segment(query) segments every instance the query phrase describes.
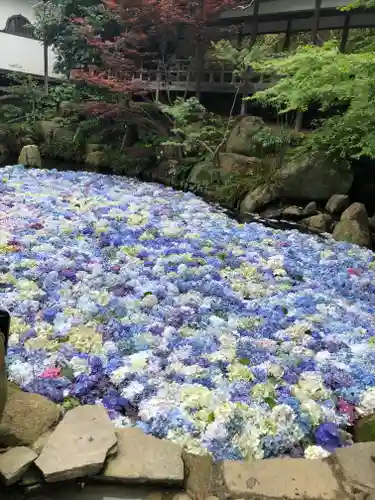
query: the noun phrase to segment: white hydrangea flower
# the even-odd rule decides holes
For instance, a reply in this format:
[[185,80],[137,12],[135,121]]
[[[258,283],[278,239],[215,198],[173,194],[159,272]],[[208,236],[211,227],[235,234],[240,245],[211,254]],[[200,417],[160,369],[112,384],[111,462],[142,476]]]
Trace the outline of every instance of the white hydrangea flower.
[[375,388],[368,388],[362,395],[359,404],[357,408],[358,412],[362,414],[364,416],[368,415],[374,412],[375,408]]
[[31,381],[34,377],[34,369],[31,364],[26,362],[16,361],[9,365],[8,370],[8,376],[9,380],[14,382],[19,385],[25,384]]
[[77,356],[74,356],[70,361],[70,366],[72,369],[75,377],[82,374],[89,374],[90,372],[90,366],[88,360]]
[[312,372],[306,372],[302,374],[298,384],[293,387],[293,391],[295,395],[300,401],[304,401],[308,399],[312,399],[316,400],[323,399],[328,399],[329,395],[329,391],[326,390],[324,386],[322,377],[318,373]]
[[313,400],[311,399],[307,399],[301,402],[301,410],[305,413],[307,413],[312,422],[314,426],[317,426],[320,422],[323,414],[321,406]]
[[121,393],[122,397],[127,398],[125,399],[133,400],[135,396],[142,393],[144,389],[144,385],[136,381],[132,381],[127,387],[123,389]]
[[307,459],[322,459],[326,458],[331,455],[328,451],[321,447],[316,445],[311,445],[306,448],[304,453],[304,457]]

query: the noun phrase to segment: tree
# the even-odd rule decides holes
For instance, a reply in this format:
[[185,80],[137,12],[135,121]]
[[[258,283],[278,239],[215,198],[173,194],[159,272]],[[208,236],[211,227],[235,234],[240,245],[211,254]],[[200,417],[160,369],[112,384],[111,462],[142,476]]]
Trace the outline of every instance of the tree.
[[273,106],[282,114],[297,110],[306,111],[311,104],[318,105],[322,111],[335,110],[334,114],[318,122],[315,131],[307,137],[303,146],[303,152],[321,150],[334,156],[358,158],[362,156],[375,157],[375,53],[371,51],[351,53],[340,53],[335,42],[330,42],[321,47],[307,46],[299,48],[295,53],[282,58],[271,59],[254,63],[255,69],[276,78],[275,84],[271,87],[255,94],[253,98],[261,103]]
[[86,17],[91,24],[99,27],[106,26],[106,21],[110,24],[112,18],[108,19],[106,10],[100,0],[38,0],[34,6],[35,16],[36,19],[34,25],[36,34],[40,40],[49,46],[53,46],[54,51],[57,56],[57,61],[55,71],[69,77],[70,71],[80,65],[95,62],[95,51],[90,47],[82,36],[81,30],[76,25],[71,22],[72,18]]
[[[132,77],[135,68],[140,66],[141,61],[166,62],[168,55],[175,56],[174,50],[168,50],[168,46],[178,50],[180,39],[184,36],[184,45],[190,40],[192,51],[198,52],[205,48],[214,21],[223,10],[239,4],[239,0],[197,0],[188,2],[184,0],[105,0],[106,12],[112,14],[113,23],[120,29],[121,33],[116,36],[110,33],[103,31],[102,27],[95,26],[87,16],[73,19],[73,23],[80,25],[82,34],[88,45],[97,49],[101,55],[101,63],[96,65],[95,69],[100,71],[100,85],[107,85],[115,90],[131,90],[129,86],[135,86]],[[99,84],[98,80],[93,79],[93,72],[75,71],[74,76],[81,77],[85,74],[86,80]]]
[[[237,5],[240,0],[194,0],[189,2],[185,0],[107,0],[99,4],[93,0],[86,0],[78,5],[77,0],[47,0],[51,7],[51,16],[47,18],[39,15],[37,25],[40,33],[48,32],[50,43],[57,49],[60,67],[74,79],[83,81],[89,84],[106,88],[118,94],[117,103],[89,102],[86,106],[87,112],[99,116],[110,116],[120,119],[128,124],[126,133],[132,135],[130,125],[135,124],[160,135],[167,135],[166,119],[173,123],[173,117],[166,113],[163,120],[160,115],[161,109],[152,101],[150,91],[146,83],[133,78],[135,71],[142,65],[164,63],[172,56],[181,36],[185,33],[185,40],[193,40],[192,47],[207,45],[210,30],[214,21],[224,8]],[[129,142],[124,138],[123,145]]]

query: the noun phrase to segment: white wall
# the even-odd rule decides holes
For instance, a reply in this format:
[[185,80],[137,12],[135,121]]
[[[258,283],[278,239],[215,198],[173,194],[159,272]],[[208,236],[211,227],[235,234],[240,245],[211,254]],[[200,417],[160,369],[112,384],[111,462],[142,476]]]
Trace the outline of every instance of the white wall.
[[[11,71],[17,71],[40,76],[43,76],[44,72],[43,49],[42,45],[39,41],[6,33],[0,32],[0,70]],[[0,31],[5,29],[7,19],[12,16],[21,14],[31,22],[35,21],[32,6],[32,0],[0,0]],[[51,48],[49,51],[49,75],[52,77],[58,77],[53,71],[55,56]]]

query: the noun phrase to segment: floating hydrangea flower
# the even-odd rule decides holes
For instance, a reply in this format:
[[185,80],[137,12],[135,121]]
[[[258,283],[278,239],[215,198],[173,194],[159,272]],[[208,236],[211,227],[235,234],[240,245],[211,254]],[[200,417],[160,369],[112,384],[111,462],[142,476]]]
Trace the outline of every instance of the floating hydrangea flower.
[[367,415],[375,410],[375,302],[375,265],[372,251],[293,231],[274,230],[257,223],[239,224],[192,194],[124,178],[86,173],[36,170],[16,166],[0,169],[0,305],[10,311],[12,318],[7,365],[10,380],[27,390],[37,392],[59,403],[67,411],[79,404],[102,403],[117,427],[135,426],[150,434],[175,441],[194,454],[211,453],[216,459],[257,459],[286,455],[320,459],[337,447],[351,444],[344,430],[360,414]]

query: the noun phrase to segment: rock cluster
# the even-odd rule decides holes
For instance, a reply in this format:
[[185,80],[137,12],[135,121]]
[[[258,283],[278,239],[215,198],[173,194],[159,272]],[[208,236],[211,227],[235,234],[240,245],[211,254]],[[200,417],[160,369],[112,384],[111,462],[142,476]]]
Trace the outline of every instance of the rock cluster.
[[307,227],[311,232],[322,233],[332,233],[333,237],[338,241],[345,241],[369,248],[372,248],[372,232],[375,228],[375,218],[370,218],[367,213],[365,206],[360,203],[350,203],[348,195],[340,194],[335,194],[329,198],[323,209],[319,209],[315,201],[310,202],[304,207],[293,205],[281,205],[269,206],[260,213],[260,217],[279,220],[292,221],[300,227]]
[[[155,491],[143,496],[147,500],[216,500],[246,498],[253,498],[330,500],[371,499],[375,496],[375,443],[370,441],[356,444],[349,448],[339,449],[327,459],[310,460],[283,458],[251,462],[229,461],[213,463],[210,457],[192,455],[183,451],[179,445],[147,435],[137,428],[115,429],[102,405],[76,407],[65,414],[55,426],[59,408],[41,396],[23,393],[17,389],[10,388],[10,403],[6,406],[2,431],[7,427],[7,433],[0,433],[0,444],[4,445],[4,437],[14,436],[16,445],[0,449],[0,497],[6,499],[13,485],[23,488],[25,493],[42,492],[52,483],[58,486],[61,482],[74,480],[89,484],[90,491],[102,488],[100,484],[119,484],[121,488],[131,484],[155,487]],[[363,436],[374,436],[374,418],[366,420],[365,425],[361,430]],[[28,413],[21,412],[22,404],[27,408]]]

